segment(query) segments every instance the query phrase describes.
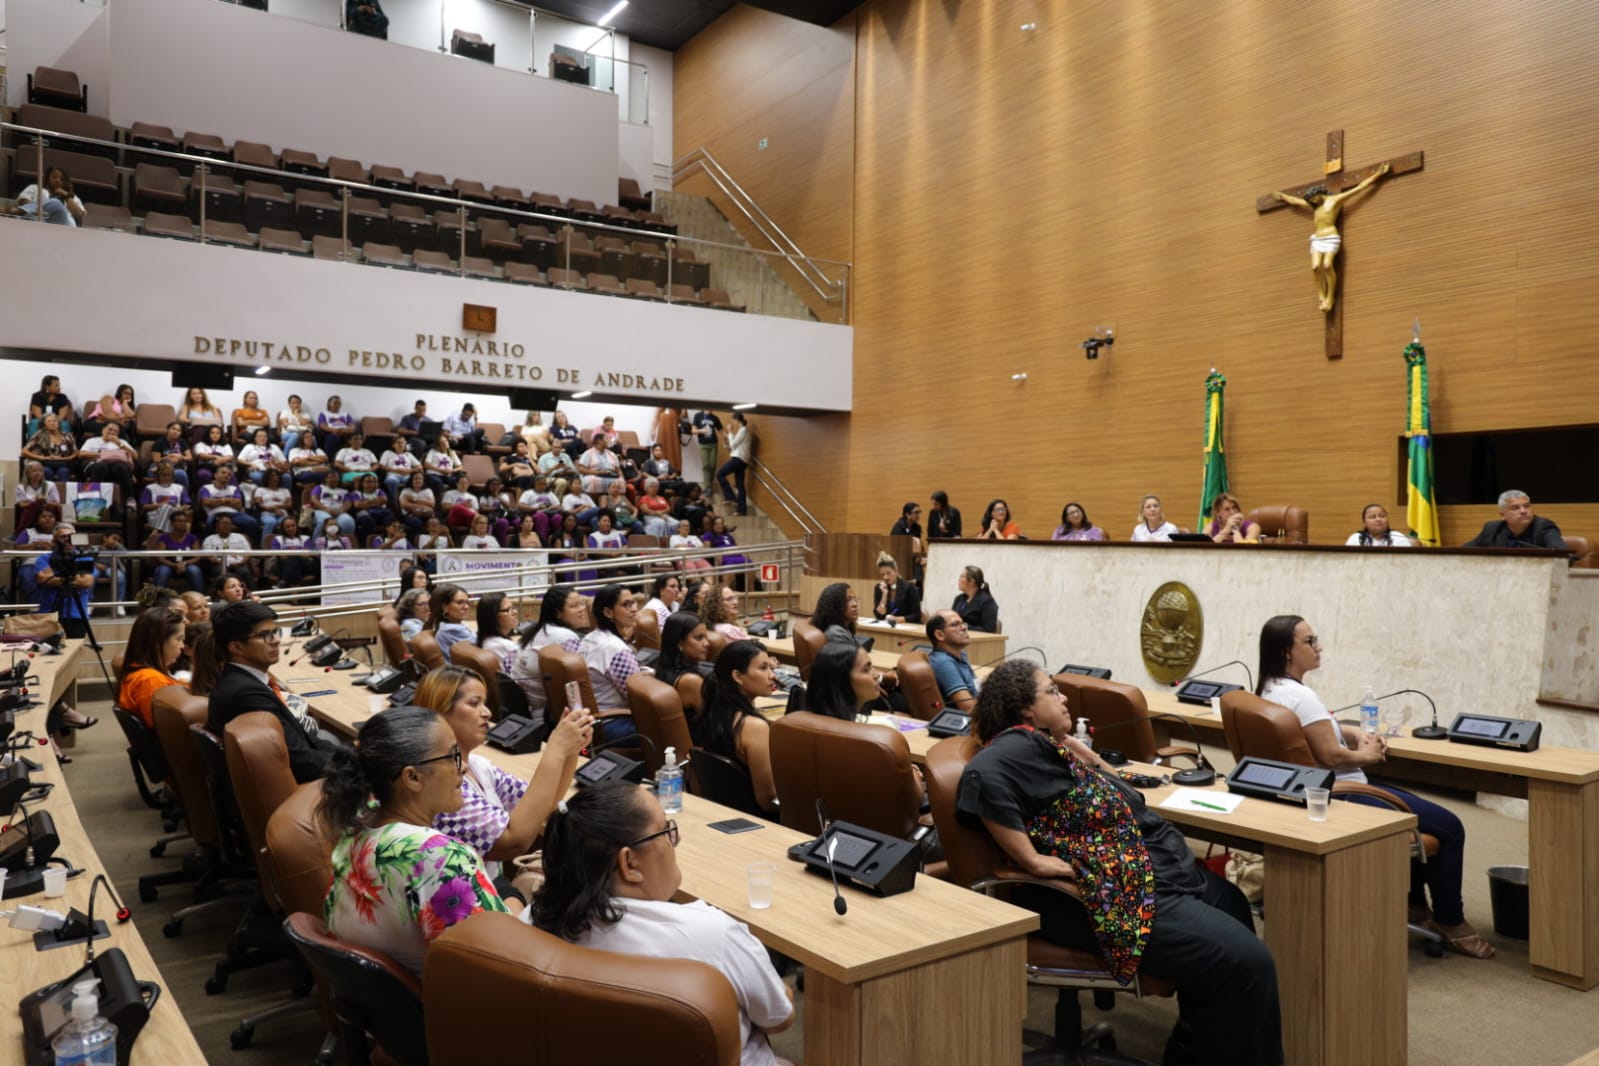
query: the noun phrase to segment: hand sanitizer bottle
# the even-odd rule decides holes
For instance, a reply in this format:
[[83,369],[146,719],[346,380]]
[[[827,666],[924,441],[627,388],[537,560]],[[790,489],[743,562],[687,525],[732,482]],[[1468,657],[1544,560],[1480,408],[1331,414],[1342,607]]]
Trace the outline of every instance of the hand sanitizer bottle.
[[98,1014],[98,1002],[95,990],[99,980],[91,978],[74,984],[71,1008],[71,1019],[60,1031],[52,1042],[55,1066],[117,1066],[116,1027]]
[[1076,720],[1076,731],[1073,737],[1092,751],[1093,743],[1089,726],[1089,720],[1085,717],[1078,717]]
[[657,771],[655,779],[657,795],[664,813],[669,815],[678,813],[682,810],[683,770],[678,766],[675,747],[668,746],[665,751],[662,765]]

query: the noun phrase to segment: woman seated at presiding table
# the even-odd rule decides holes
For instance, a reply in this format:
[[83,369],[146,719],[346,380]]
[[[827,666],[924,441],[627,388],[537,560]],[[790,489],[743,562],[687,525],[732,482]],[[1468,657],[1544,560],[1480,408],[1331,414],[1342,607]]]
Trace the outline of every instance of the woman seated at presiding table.
[[1013,660],[1000,664],[982,685],[973,725],[983,748],[970,760],[958,787],[956,806],[960,821],[986,830],[1010,861],[1036,879],[1074,881],[1081,907],[1042,885],[1019,886],[1011,901],[1040,912],[1042,937],[1064,946],[1099,950],[1117,981],[1126,984],[1141,972],[1173,981],[1178,991],[1179,1019],[1165,1061],[1222,1066],[1273,1066],[1284,1062],[1277,978],[1272,955],[1254,933],[1249,905],[1238,889],[1196,863],[1180,831],[1146,806],[1140,793],[1119,779],[1112,768],[1071,736],[1072,719],[1063,696],[1045,672],[1032,663]]
[[332,852],[333,877],[323,909],[327,928],[337,938],[384,952],[420,976],[425,947],[445,929],[480,911],[507,911],[476,851],[433,827],[440,815],[462,809],[465,757],[446,720],[430,709],[410,705],[372,716],[361,726],[354,750],[341,746],[328,767],[318,814],[326,835],[335,841]]
[[1164,519],[1162,504],[1159,497],[1152,494],[1145,496],[1141,502],[1139,522],[1135,525],[1130,539],[1135,542],[1169,541],[1172,534],[1179,532],[1178,527]]
[[[1319,668],[1322,644],[1309,623],[1296,614],[1271,618],[1260,631],[1258,696],[1292,711],[1300,720],[1307,744],[1318,765],[1335,771],[1337,780],[1367,784],[1364,767],[1375,766],[1386,758],[1386,742],[1382,737],[1337,724],[1317,694],[1302,682],[1305,675]],[[1409,897],[1409,922],[1436,929],[1451,949],[1474,958],[1491,958],[1496,952],[1464,918],[1462,887],[1465,830],[1459,818],[1443,807],[1381,781],[1378,786],[1405,802],[1417,818],[1419,833],[1435,837],[1439,843],[1437,855],[1412,861]],[[1387,808],[1378,798],[1351,794],[1350,802]],[[1426,907],[1429,894],[1433,910]]]
[[449,727],[467,763],[460,781],[460,807],[439,813],[431,824],[440,832],[471,847],[484,861],[489,879],[499,879],[502,861],[529,853],[559,799],[570,789],[578,757],[592,737],[593,712],[582,707],[568,711],[550,734],[531,782],[525,782],[497,767],[477,750],[486,740],[493,721],[483,682],[473,670],[447,665],[428,672],[418,685],[415,704],[437,712]]
[[1053,533],[1051,539],[1055,541],[1102,541],[1106,539],[1104,531],[1090,522],[1083,507],[1077,502],[1068,502],[1063,509],[1061,516],[1061,524]]
[[1012,519],[1006,500],[995,498],[986,508],[981,520],[982,531],[978,538],[996,540],[1001,539],[1012,540],[1023,539],[1018,524]]
[[1206,532],[1212,541],[1219,543],[1255,543],[1259,541],[1261,527],[1244,517],[1241,507],[1236,498],[1225,492],[1214,498],[1211,509],[1214,518]]
[[700,961],[721,972],[731,984],[740,1007],[741,1066],[772,1066],[786,1062],[773,1054],[766,1035],[786,1030],[795,1020],[792,994],[775,970],[765,947],[751,934],[747,926],[702,901],[679,904],[671,901],[682,880],[675,856],[679,830],[648,791],[620,782],[604,782],[587,788],[563,803],[549,820],[544,849],[547,877],[522,919],[570,942],[611,952]]
[[914,583],[901,579],[895,558],[887,552],[880,552],[875,562],[881,581],[874,587],[874,600],[873,615],[877,620],[895,623],[919,623],[923,621],[920,590]]
[[137,716],[148,727],[153,728],[153,695],[161,688],[182,683],[169,673],[183,653],[187,614],[180,608],[160,607],[143,611],[134,622],[129,634],[118,682],[117,706]]
[[1415,542],[1405,535],[1392,530],[1389,525],[1389,514],[1381,504],[1372,503],[1366,506],[1362,513],[1362,528],[1349,536],[1345,543],[1347,546],[1400,547],[1415,547]]
[[713,674],[703,686],[703,708],[690,724],[694,744],[731,760],[746,769],[750,776],[757,804],[762,812],[771,812],[777,797],[769,750],[769,725],[754,708],[753,699],[772,695],[775,688],[775,673],[773,661],[759,643],[750,639],[729,643],[717,658]]
[[997,633],[999,629],[998,607],[979,567],[968,565],[963,568],[957,579],[958,594],[953,601],[951,609],[955,611],[973,632]]

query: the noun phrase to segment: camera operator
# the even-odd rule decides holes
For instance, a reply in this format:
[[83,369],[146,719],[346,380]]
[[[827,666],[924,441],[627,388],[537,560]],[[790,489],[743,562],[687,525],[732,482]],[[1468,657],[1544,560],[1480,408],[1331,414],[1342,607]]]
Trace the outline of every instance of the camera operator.
[[35,565],[36,601],[41,611],[55,611],[60,615],[63,628],[71,639],[86,636],[89,604],[95,580],[96,560],[94,550],[73,545],[74,526],[63,521],[55,526],[50,552],[40,557]]

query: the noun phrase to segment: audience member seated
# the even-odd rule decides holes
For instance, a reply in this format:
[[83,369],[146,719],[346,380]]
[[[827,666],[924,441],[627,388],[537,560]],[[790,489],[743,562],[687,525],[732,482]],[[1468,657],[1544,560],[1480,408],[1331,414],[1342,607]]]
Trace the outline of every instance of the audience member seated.
[[[669,538],[669,548],[686,551],[696,551],[705,547],[699,537],[692,532],[689,520],[685,518],[677,523],[677,532]],[[702,557],[682,559],[679,565],[686,571],[705,570],[713,569],[709,559]]]
[[518,439],[514,445],[512,452],[501,459],[497,467],[500,477],[504,482],[524,491],[532,487],[537,470],[536,459],[532,456],[528,443],[524,440]]
[[330,518],[321,523],[320,534],[313,541],[311,546],[314,551],[321,552],[341,550],[351,550],[354,546],[353,540],[345,534],[335,519]]
[[345,445],[338,450],[334,458],[334,468],[340,475],[342,484],[348,487],[356,483],[363,474],[375,473],[378,468],[378,459],[365,445],[364,435],[357,429],[347,439]]
[[989,633],[999,632],[998,607],[984,578],[983,571],[975,566],[969,565],[963,568],[957,579],[958,593],[952,604],[952,608],[967,624],[971,631]]
[[61,393],[60,378],[55,375],[44,375],[41,380],[41,388],[30,397],[29,420],[25,429],[25,436],[31,437],[40,427],[43,416],[47,413],[54,413],[60,421],[62,430],[71,431],[75,415],[71,401]]
[[472,604],[470,596],[465,589],[453,584],[441,583],[434,588],[430,598],[430,615],[425,627],[433,633],[441,651],[448,662],[450,646],[461,639],[473,644],[475,635],[465,621],[472,614]]
[[432,710],[411,705],[370,717],[361,727],[354,751],[341,751],[330,766],[317,813],[325,831],[333,840],[332,879],[323,913],[329,931],[341,940],[382,951],[420,976],[425,949],[442,931],[478,912],[507,910],[475,850],[433,828],[438,817],[461,810],[464,755],[445,719]]
[[709,669],[708,657],[709,647],[708,630],[698,615],[686,610],[673,613],[662,627],[659,653],[653,665],[656,679],[673,686],[679,677],[686,673],[706,673]]
[[59,520],[61,513],[61,493],[54,481],[46,479],[44,466],[36,460],[27,460],[23,465],[22,477],[14,489],[14,502],[18,510],[15,526],[19,532],[17,543],[24,543],[23,534],[37,522],[41,514],[48,513]]
[[240,445],[244,445],[256,439],[255,430],[271,430],[272,424],[271,415],[261,408],[258,393],[254,390],[247,390],[242,399],[242,406],[233,410],[231,415],[232,435],[234,442]]
[[407,643],[424,628],[426,621],[430,617],[429,590],[425,588],[407,588],[399,595],[394,604],[396,618],[400,625],[401,636]]
[[[586,662],[598,711],[629,707],[627,679],[641,670],[635,652],[630,643],[637,617],[638,605],[632,590],[616,583],[601,588],[593,599],[593,628],[582,638],[577,652]],[[599,739],[603,743],[619,739],[634,732],[632,716],[618,715],[606,718],[601,726]]]
[[510,548],[537,549],[546,546],[546,538],[540,534],[536,525],[534,515],[525,513],[520,515],[516,526],[506,541],[506,546]]
[[342,398],[338,395],[332,395],[326,400],[326,409],[318,414],[316,423],[318,440],[325,453],[330,456],[336,455],[346,444],[357,430],[357,422],[353,414],[344,410],[342,406]]
[[503,545],[507,545],[513,529],[513,518],[517,513],[517,495],[506,489],[500,477],[491,477],[485,482],[484,491],[479,497],[479,513],[487,518],[493,536]]
[[545,844],[546,879],[522,919],[573,943],[623,954],[694,960],[708,964],[729,979],[740,1006],[741,1066],[774,1066],[786,1062],[773,1054],[766,1035],[786,1030],[795,1019],[792,995],[774,968],[766,948],[743,924],[702,901],[679,904],[671,901],[682,881],[674,853],[679,838],[676,823],[666,818],[657,799],[637,787],[607,782],[585,789],[564,803],[549,820]]
[[316,442],[314,435],[307,433],[301,439],[299,445],[287,454],[294,482],[304,485],[319,485],[325,483],[327,476],[332,470],[327,454]]
[[417,548],[420,555],[423,568],[432,573],[437,572],[437,551],[452,548],[451,538],[438,517],[432,516],[423,523],[422,530],[416,537]]
[[[1309,622],[1296,615],[1273,616],[1262,628],[1259,640],[1258,696],[1292,711],[1301,723],[1307,745],[1319,766],[1335,771],[1337,780],[1365,784],[1368,780],[1363,768],[1378,766],[1386,757],[1386,740],[1379,735],[1337,723],[1317,694],[1302,682],[1306,674],[1319,668],[1322,645]],[[1409,922],[1434,928],[1454,951],[1475,958],[1489,958],[1496,952],[1465,919],[1462,892],[1465,831],[1460,819],[1448,809],[1385,782],[1376,782],[1403,801],[1417,817],[1417,831],[1439,840],[1437,855],[1411,861]],[[1348,801],[1387,809],[1387,805],[1372,796],[1350,795]]]
[[774,662],[755,640],[739,640],[728,644],[717,658],[712,676],[706,680],[703,690],[703,708],[690,724],[692,737],[697,746],[733,761],[748,770],[758,806],[764,811],[771,812],[778,796],[769,758],[769,724],[755,709],[753,699],[771,695],[776,687]]
[[460,782],[460,807],[435,816],[433,828],[469,846],[482,858],[487,876],[498,882],[502,862],[531,852],[557,802],[570,790],[579,755],[592,739],[593,712],[584,708],[572,708],[552,730],[531,781],[524,781],[500,769],[476,750],[486,741],[492,722],[485,686],[475,671],[452,665],[431,670],[418,685],[414,703],[438,713],[451,731],[466,763]]
[[86,209],[75,193],[71,180],[62,168],[53,166],[46,169],[43,194],[37,184],[30,184],[17,195],[14,213],[33,217],[41,215],[47,223],[77,227],[86,215]]
[[316,584],[319,579],[319,561],[310,553],[311,539],[300,532],[297,516],[291,513],[284,516],[267,545],[275,554],[267,560],[264,571],[268,583],[275,586],[294,587]]
[[80,454],[77,442],[71,433],[63,429],[60,418],[53,413],[46,413],[42,418],[38,429],[26,442],[20,451],[21,458],[36,465],[41,465],[46,477],[53,481],[75,481],[73,462]]
[[571,457],[581,450],[581,434],[570,422],[564,411],[556,410],[553,415],[550,433],[552,439],[564,453]]
[[1346,546],[1400,547],[1411,547],[1416,543],[1408,537],[1390,528],[1388,511],[1381,505],[1373,503],[1366,506],[1362,513],[1362,528],[1349,536],[1345,542]]
[[[727,527],[724,519],[719,515],[711,517],[711,531],[709,537],[705,539],[705,546],[709,548],[722,549],[738,546],[736,541]],[[717,556],[717,565],[724,568],[746,566],[749,562],[748,558],[741,554],[734,553]],[[742,588],[743,574],[723,574],[723,581],[738,581]]]
[[457,452],[475,454],[483,451],[483,432],[478,428],[475,405],[466,402],[459,414],[446,415],[443,425],[444,432]]
[[529,410],[522,425],[515,428],[514,432],[518,439],[528,444],[530,449],[530,454],[536,458],[549,451],[552,445],[548,428],[543,424],[541,411]]
[[579,526],[594,526],[600,511],[600,506],[586,493],[575,491],[575,487],[562,498],[561,505],[564,514],[574,516]]
[[395,451],[401,450],[402,447],[418,460],[418,466],[426,450],[426,444],[421,435],[424,422],[428,421],[426,400],[418,399],[414,405],[413,412],[402,417],[395,427]]
[[111,482],[120,487],[124,501],[132,497],[133,477],[138,457],[135,449],[120,437],[120,423],[108,422],[103,427],[100,436],[84,441],[77,456],[84,462],[83,481]]
[[296,394],[291,394],[287,399],[288,407],[278,413],[277,424],[280,445],[286,454],[291,454],[303,444],[309,445],[314,444],[314,423],[303,409],[303,400]]
[[224,420],[222,412],[210,401],[205,389],[195,385],[187,390],[177,408],[177,418],[186,428],[191,429],[197,426],[222,425]]
[[[281,633],[276,612],[255,600],[245,600],[218,608],[212,615],[214,654],[221,669],[210,695],[207,728],[219,737],[233,718],[252,711],[264,711],[275,715],[281,723],[294,780],[302,783],[322,777],[334,753],[348,753],[344,745],[324,734],[297,696],[295,709],[286,704],[281,687],[268,671],[279,661]],[[381,796],[387,791],[373,788]],[[387,719],[387,713],[373,720]]]
[[927,535],[929,539],[960,539],[962,534],[961,517],[959,510],[950,505],[947,493],[942,490],[937,490],[930,495],[933,506],[927,516]]
[[613,498],[625,494],[625,484],[621,477],[620,461],[615,453],[611,451],[605,434],[598,432],[592,438],[592,446],[581,455],[577,462],[577,470],[582,476],[582,487],[585,494]]
[[1061,523],[1050,537],[1054,541],[1105,541],[1104,531],[1090,522],[1083,507],[1075,502],[1068,502],[1062,510]]
[[1210,508],[1213,518],[1207,533],[1214,542],[1221,543],[1257,543],[1261,534],[1259,526],[1246,518],[1238,501],[1231,494],[1223,493],[1215,497]]
[[248,587],[237,575],[227,574],[219,578],[213,584],[211,593],[214,612],[230,604],[253,598]]
[[143,611],[135,620],[130,630],[118,678],[117,706],[135,715],[148,727],[153,729],[153,696],[158,689],[181,683],[169,673],[183,655],[186,624],[184,611],[173,607],[159,607]]
[[974,709],[981,687],[970,662],[966,650],[970,643],[969,626],[954,609],[935,612],[926,624],[926,634],[934,649],[927,655],[945,705],[970,713]]
[[[257,427],[249,430],[248,442],[241,447],[237,455],[237,465],[255,485],[265,485],[267,474],[274,471],[287,475],[291,468],[284,453],[277,445],[270,443],[268,428]],[[234,411],[236,417],[241,411]]]
[[661,482],[653,476],[645,479],[643,483],[643,489],[638,501],[645,532],[648,535],[663,539],[669,538],[678,524],[671,512],[671,503],[661,492]]
[[227,443],[222,425],[211,425],[205,431],[204,439],[196,443],[193,448],[198,482],[202,486],[212,481],[219,466],[224,465],[234,466],[235,455],[232,446]]
[[1130,539],[1135,542],[1169,541],[1172,534],[1179,532],[1177,527],[1165,519],[1161,502],[1158,496],[1148,495],[1142,499],[1140,510],[1140,521],[1135,525]]
[[636,533],[643,533],[643,525],[636,508],[625,494],[613,498],[608,508],[612,515],[615,529],[622,534],[625,544],[626,538]]
[[1000,540],[998,539],[1012,540],[1023,539],[1018,525],[1011,517],[1008,505],[1003,499],[994,499],[986,508],[981,520],[982,531],[979,535],[979,539]]
[[521,648],[512,637],[521,622],[520,613],[514,598],[504,592],[497,591],[484,594],[479,600],[476,611],[476,645],[496,656],[500,663],[500,672],[508,675]]
[[188,466],[194,458],[188,438],[181,422],[174,421],[168,424],[164,437],[154,442],[152,448],[152,461],[146,472],[148,476],[156,476],[159,465],[164,462],[170,466],[174,479],[187,488],[191,487],[188,474]]
[[572,455],[560,448],[555,448],[538,458],[537,472],[547,477],[549,481],[550,490],[559,496],[564,496],[569,491],[580,486],[580,474]]
[[250,502],[261,530],[262,544],[267,544],[280,524],[291,515],[291,491],[283,483],[283,474],[275,468],[267,471],[264,484],[251,493]]
[[393,508],[399,511],[399,493],[410,481],[412,474],[422,472],[422,461],[406,448],[402,439],[397,436],[379,458],[378,467],[382,474],[382,481]]
[[212,533],[205,538],[201,545],[202,551],[206,553],[214,578],[220,578],[225,574],[233,574],[252,587],[255,581],[251,557],[236,553],[251,551],[252,545],[245,535],[234,530],[234,517],[231,513],[217,516]]
[[873,614],[876,619],[895,623],[919,623],[923,620],[920,591],[914,583],[901,579],[893,556],[885,552],[880,552],[876,561],[880,581],[874,588],[874,603]]
[[1469,547],[1515,548],[1530,547],[1569,550],[1557,525],[1549,519],[1534,514],[1529,496],[1520,490],[1510,489],[1500,494],[1498,501],[1500,520],[1487,522],[1477,536],[1465,544]]
[[156,587],[163,587],[175,576],[185,578],[190,589],[200,593],[206,586],[199,557],[190,553],[199,548],[199,540],[190,530],[190,516],[187,510],[176,510],[169,516],[170,530],[153,532],[145,544],[146,550],[170,553],[154,558],[153,581]]
[[577,631],[585,626],[587,621],[587,599],[570,584],[556,584],[547,589],[542,600],[537,621],[522,637],[510,674],[517,682],[527,700],[529,716],[537,723],[542,723],[545,717],[547,704],[537,652],[554,643],[571,653],[579,654],[582,638]]
[[669,459],[662,444],[652,444],[650,456],[643,464],[643,474],[657,480],[661,491],[670,494],[677,494],[683,492],[685,484],[681,472]]
[[865,649],[831,641],[817,653],[805,689],[805,711],[852,722],[869,712],[869,706],[886,698],[881,685],[882,675],[873,667],[870,655]]
[[471,490],[471,480],[469,475],[459,470],[449,479],[451,486],[444,491],[439,501],[439,510],[443,513],[446,526],[454,530],[468,528],[479,512],[479,500]]
[[401,518],[413,542],[417,541],[425,525],[435,517],[435,495],[433,489],[427,486],[425,476],[421,470],[416,470],[411,473],[408,484],[399,491],[399,509]]
[[679,577],[673,573],[664,573],[656,576],[652,586],[652,598],[645,603],[643,610],[652,612],[656,617],[658,624],[658,631],[664,632],[665,627],[679,600],[682,586]]
[[362,545],[380,529],[385,529],[391,524],[392,518],[387,495],[381,490],[376,474],[366,473],[360,476],[346,497],[347,513],[354,521],[357,538]]
[[423,464],[428,486],[436,492],[442,494],[446,486],[454,483],[458,474],[462,471],[463,463],[454,450],[447,435],[440,433],[435,439],[431,448],[426,454]]
[[711,587],[703,597],[702,618],[708,627],[732,641],[750,639],[747,630],[739,624],[740,606],[738,594],[729,586],[717,584]]
[[219,520],[224,516],[230,517],[235,528],[248,535],[253,535],[259,531],[259,525],[255,518],[244,512],[244,499],[242,491],[233,481],[235,470],[231,464],[219,466],[211,483],[202,485],[198,492],[198,502],[212,529],[216,530]]
[[810,620],[812,625],[823,632],[828,641],[864,646],[870,649],[873,637],[857,635],[856,626],[859,616],[859,599],[852,586],[845,582],[837,582],[828,585],[820,592]]
[[355,519],[349,512],[349,491],[342,486],[337,471],[329,470],[324,474],[322,484],[313,486],[305,495],[306,505],[311,511],[318,530],[330,522],[335,524],[342,535],[347,536],[355,535],[356,529]]
[[[598,512],[594,520],[595,530],[586,537],[587,546],[594,548],[620,550],[626,547],[626,535],[615,529],[612,510],[604,509]],[[615,570],[607,571],[608,576],[614,576]],[[597,570],[592,574],[597,575]]]
[[130,384],[120,384],[113,395],[103,396],[89,406],[83,425],[85,436],[97,436],[107,421],[115,421],[120,424],[122,438],[130,441],[134,439],[137,421],[135,391]]

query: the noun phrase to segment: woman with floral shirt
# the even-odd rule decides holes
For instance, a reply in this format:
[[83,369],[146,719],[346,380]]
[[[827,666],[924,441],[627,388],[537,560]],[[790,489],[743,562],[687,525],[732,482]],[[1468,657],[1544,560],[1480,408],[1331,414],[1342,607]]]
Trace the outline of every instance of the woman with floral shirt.
[[325,920],[331,933],[342,940],[384,952],[420,976],[425,948],[444,930],[479,911],[506,911],[506,906],[491,883],[475,850],[433,829],[435,818],[461,808],[464,758],[450,726],[434,711],[406,706],[373,716],[361,727],[355,750],[340,749],[330,764],[318,813],[326,832],[336,841],[332,854],[333,878],[325,904]]

